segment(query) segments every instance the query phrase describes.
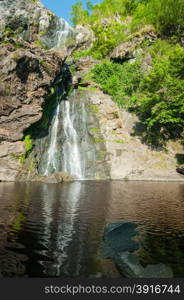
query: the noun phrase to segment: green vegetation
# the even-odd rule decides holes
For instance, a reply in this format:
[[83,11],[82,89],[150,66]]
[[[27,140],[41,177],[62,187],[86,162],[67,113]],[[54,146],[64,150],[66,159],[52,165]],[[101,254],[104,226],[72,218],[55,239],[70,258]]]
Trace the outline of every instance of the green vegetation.
[[96,38],[91,49],[81,51],[75,54],[75,58],[79,57],[90,55],[98,59],[105,57],[121,42],[127,39],[128,35],[140,29],[147,24],[152,24],[158,33],[164,36],[169,36],[176,39],[184,32],[184,0],[107,0],[103,0],[100,4],[92,5],[89,0],[86,11],[83,7],[82,1],[78,1],[73,7],[71,13],[71,20],[75,26],[79,24],[84,25],[88,25],[93,31]]
[[139,27],[144,24],[153,24],[159,33],[171,36],[174,35],[179,35],[183,32],[184,28],[184,0],[148,0],[146,1],[142,1],[141,0],[134,13],[133,27]]
[[33,142],[30,134],[29,134],[25,135],[25,136],[23,141],[25,145],[25,153],[21,154],[12,153],[11,156],[14,160],[15,159],[19,160],[20,163],[24,164],[26,160],[26,159],[31,151],[32,151],[33,147]]
[[95,133],[100,133],[100,129],[98,128],[92,128],[91,127],[90,132]]
[[[184,0],[104,0],[100,3],[92,6],[91,2],[87,2],[87,9],[83,8],[82,1],[77,2],[72,8],[71,17],[74,26],[79,24],[86,25],[92,29],[94,33],[95,39],[91,48],[76,52],[74,55],[75,60],[85,56],[91,56],[100,60],[100,63],[95,66],[90,74],[90,79],[96,82],[104,92],[109,94],[118,105],[137,114],[143,126],[135,128],[135,135],[140,134],[145,142],[156,145],[163,145],[169,139],[178,139],[182,140],[183,136],[184,114],[184,50],[182,46],[182,42],[184,29]],[[120,62],[113,62],[109,60],[109,55],[116,46],[125,41],[130,41],[134,38],[144,36],[144,25],[150,25],[160,38],[151,43],[147,39],[138,47],[142,49],[139,55],[136,55],[136,60],[130,63],[127,58]],[[148,70],[144,69],[146,55],[152,58]]]
[[139,84],[141,75],[140,72],[140,64],[138,63],[133,64],[127,63],[123,64],[119,64],[108,61],[106,61],[101,64],[95,66],[93,70],[93,74],[94,74],[93,78],[101,87],[104,92],[110,94],[115,102],[116,102],[121,106],[126,105],[128,97],[132,95],[132,94],[137,88]]
[[99,106],[96,104],[91,104],[87,106],[89,110],[93,113],[97,114],[99,111]]
[[147,50],[152,55],[152,67],[150,72],[148,73],[141,71],[141,58],[136,62],[132,64],[128,62],[121,64],[119,64],[107,61],[95,66],[93,70],[94,80],[99,83],[103,91],[111,95],[113,99],[118,105],[134,112],[138,115],[145,126],[143,134],[147,142],[152,143],[158,143],[162,144],[169,139],[179,138],[183,131],[184,119],[184,49],[178,45],[176,46],[162,40],[158,40],[154,45]]
[[26,135],[24,139],[26,154],[27,156],[31,151],[33,147],[33,143],[31,137],[31,135]]
[[115,141],[115,142],[120,144],[124,144],[126,142],[122,139],[118,139],[116,140]]
[[42,49],[47,50],[48,48],[38,39],[34,41],[35,45]]
[[[102,27],[107,29],[111,23],[111,29],[117,37],[115,38],[119,39],[116,26],[120,26],[121,29],[124,26],[123,21],[126,21],[127,16],[132,16],[130,27],[132,31],[146,24],[150,24],[154,25],[158,32],[163,34],[170,35],[177,35],[182,33],[184,29],[184,24],[183,20],[184,12],[184,1],[180,0],[174,1],[176,0],[104,0],[99,4],[93,5],[88,1],[86,10],[83,8],[82,1],[78,1],[77,3],[73,5],[71,13],[71,20],[75,26],[79,24],[90,25],[96,34],[99,40],[105,32],[101,32]],[[100,32],[99,36],[98,36],[99,30]]]
[[100,138],[92,137],[92,141],[95,143],[104,143],[107,141],[104,139]]
[[[86,11],[83,7],[81,1],[76,3],[73,7],[71,15],[74,26],[80,24],[89,26],[93,31],[96,38],[92,48],[81,51],[74,54],[75,59],[89,55],[101,60],[101,62],[95,66],[90,74],[92,80],[99,84],[102,90],[112,96],[113,100],[120,106],[137,114],[142,124],[141,128],[135,128],[135,134],[140,134],[145,142],[156,145],[162,145],[169,139],[182,139],[183,135],[184,115],[184,50],[181,45],[184,28],[184,0],[104,0],[99,4],[93,5],[88,2]],[[130,62],[126,59],[122,62],[116,63],[109,60],[108,56],[114,48],[122,42],[129,41],[136,36],[140,37],[141,31],[144,35],[144,25],[151,25],[160,38],[150,45],[150,41],[145,41],[139,46],[142,50],[134,62]],[[151,63],[149,70],[145,71],[143,67],[146,55],[151,56]]]

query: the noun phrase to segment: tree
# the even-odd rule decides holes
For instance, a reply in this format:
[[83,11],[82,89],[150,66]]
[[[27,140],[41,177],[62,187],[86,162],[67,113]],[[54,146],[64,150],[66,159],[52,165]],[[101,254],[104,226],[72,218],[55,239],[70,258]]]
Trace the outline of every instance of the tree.
[[[81,1],[77,2],[72,6],[71,14],[70,12],[71,18],[72,19],[70,19],[74,26],[76,26],[78,24],[85,24],[87,21],[89,14],[87,10],[84,10],[83,5]],[[91,2],[88,2],[88,6],[89,4]]]

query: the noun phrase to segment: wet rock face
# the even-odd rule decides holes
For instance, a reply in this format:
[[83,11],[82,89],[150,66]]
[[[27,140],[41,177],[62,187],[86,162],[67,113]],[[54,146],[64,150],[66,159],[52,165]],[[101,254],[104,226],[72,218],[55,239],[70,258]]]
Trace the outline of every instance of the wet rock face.
[[38,177],[37,180],[38,181],[46,183],[58,183],[67,182],[71,182],[75,179],[67,173],[65,172],[58,172],[60,173],[55,173],[49,176],[45,177]]
[[42,107],[50,90],[50,86],[54,84],[55,79],[61,74],[63,64],[62,59],[53,53],[44,51],[26,42],[21,41],[22,48],[16,49],[16,45],[10,40],[7,44],[2,47],[0,51],[1,60],[0,63],[1,74],[0,83],[0,141],[2,142],[0,145],[0,181],[11,181],[15,180],[21,168],[23,167],[19,159],[19,156],[25,154],[24,142],[20,142],[23,138],[25,130],[33,124],[41,119],[42,115]]

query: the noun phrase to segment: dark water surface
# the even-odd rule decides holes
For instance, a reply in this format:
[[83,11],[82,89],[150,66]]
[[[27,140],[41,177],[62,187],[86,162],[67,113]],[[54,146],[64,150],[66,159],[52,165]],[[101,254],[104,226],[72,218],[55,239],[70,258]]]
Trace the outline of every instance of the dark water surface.
[[0,272],[2,276],[10,277],[15,276],[38,277],[75,276],[98,277],[115,277],[120,276],[113,264],[108,260],[103,259],[100,254],[100,246],[105,224],[120,221],[138,222],[140,234],[139,239],[141,246],[139,253],[142,263],[163,263],[171,267],[175,277],[184,277],[184,183],[144,182],[123,182],[119,181],[105,182],[85,181],[79,182],[59,184],[25,183],[0,183]]

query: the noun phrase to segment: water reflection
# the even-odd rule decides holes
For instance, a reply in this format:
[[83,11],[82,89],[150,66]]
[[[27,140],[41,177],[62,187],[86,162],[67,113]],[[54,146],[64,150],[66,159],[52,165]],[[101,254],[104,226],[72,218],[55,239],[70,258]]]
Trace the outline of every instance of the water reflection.
[[3,276],[26,276],[37,277],[84,276],[88,277],[93,276],[97,277],[102,276],[109,277],[120,276],[108,261],[101,258],[99,250],[105,224],[122,221],[138,222],[140,248],[138,254],[143,264],[163,263],[171,267],[176,277],[184,277],[184,202],[183,194],[184,187],[182,183],[117,182],[77,182],[60,184],[20,183],[0,183],[0,269]]

